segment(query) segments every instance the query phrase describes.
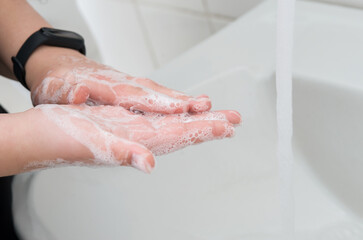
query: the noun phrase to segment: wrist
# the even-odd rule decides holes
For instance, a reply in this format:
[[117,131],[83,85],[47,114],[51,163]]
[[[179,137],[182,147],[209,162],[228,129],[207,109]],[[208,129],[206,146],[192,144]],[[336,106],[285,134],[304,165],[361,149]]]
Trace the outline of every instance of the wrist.
[[26,171],[30,163],[43,161],[50,157],[48,149],[49,149],[49,145],[44,142],[44,135],[39,125],[44,124],[38,114],[34,109],[27,110],[29,111],[12,114],[2,114],[0,124],[3,129],[8,129],[0,138],[0,152],[3,157],[0,169],[0,176],[17,174]]
[[30,123],[27,127],[28,130],[23,130],[26,132],[25,139],[30,142],[31,148],[28,152],[29,152],[28,158],[24,160],[23,171],[27,171],[41,167],[47,167],[47,164],[57,161],[58,159],[65,160],[69,163],[76,161],[84,161],[93,155],[84,146],[62,131],[43,111],[40,106],[24,112],[24,119]]
[[28,110],[27,112],[10,114],[0,114],[0,127],[7,130],[0,135],[0,149],[1,159],[0,176],[10,175],[15,174],[21,172],[24,165],[26,164],[27,160],[30,160],[34,142],[32,138],[35,135],[31,132],[35,130],[30,126],[29,126]]
[[0,127],[8,130],[0,135],[0,176],[4,176],[16,174],[37,168],[46,166],[47,163],[60,159],[71,161],[83,160],[91,157],[91,153],[77,141],[71,138],[62,131],[38,108],[33,108],[25,112],[12,114],[0,114]]
[[84,58],[86,57],[76,50],[67,48],[48,46],[42,46],[35,50],[28,60],[26,67],[26,82],[30,90],[33,91],[36,89],[49,72],[67,65],[68,63],[65,57],[75,57]]

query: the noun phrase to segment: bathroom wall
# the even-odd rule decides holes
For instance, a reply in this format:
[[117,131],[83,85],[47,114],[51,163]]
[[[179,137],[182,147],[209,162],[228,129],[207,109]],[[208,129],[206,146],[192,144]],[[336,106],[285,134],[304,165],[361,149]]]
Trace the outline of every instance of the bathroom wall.
[[[363,8],[363,0],[315,0],[316,1],[325,2],[329,3],[342,5],[350,7],[354,7]],[[313,0],[311,0],[313,1],[315,1]]]
[[[224,27],[264,0],[102,0],[78,0],[80,9],[93,31],[99,46],[103,61],[123,71],[136,75],[146,75],[170,62],[170,61]],[[310,0],[317,1],[335,3],[353,6],[363,7],[363,0]],[[106,26],[113,28],[110,32]]]
[[147,75],[156,69],[161,67],[190,48],[212,35],[263,0],[149,0],[78,0],[79,7],[95,36],[104,62],[126,72],[137,75]]
[[[89,57],[100,60],[121,70],[136,75],[147,75],[166,64],[170,61],[224,27],[264,0],[27,0],[49,21],[56,27],[70,28],[81,32],[86,38]],[[363,0],[307,0],[333,3],[337,4],[363,8]],[[81,27],[85,24],[75,10],[76,6],[83,16],[88,27]],[[94,40],[89,33],[89,29],[93,34]]]

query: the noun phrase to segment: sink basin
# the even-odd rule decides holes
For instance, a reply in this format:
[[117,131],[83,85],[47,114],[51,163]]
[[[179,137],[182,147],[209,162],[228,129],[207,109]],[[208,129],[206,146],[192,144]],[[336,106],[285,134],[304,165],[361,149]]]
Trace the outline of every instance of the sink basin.
[[362,176],[363,164],[363,88],[357,88],[346,86],[339,86],[332,84],[309,79],[303,79],[296,78],[294,88],[294,105],[295,109],[294,122],[295,141],[300,150],[303,155],[306,162],[315,174],[336,197],[349,208],[351,212],[356,214],[358,218],[363,218],[363,180]]
[[[53,169],[19,175],[14,182],[14,214],[19,233],[25,239],[126,239],[130,240],[153,239],[231,240],[244,239],[280,239],[280,207],[278,177],[279,171],[276,158],[277,133],[276,129],[274,65],[274,47],[275,1],[266,1],[240,19],[151,76],[160,83],[194,94],[207,93],[212,99],[214,109],[235,109],[242,113],[244,123],[237,129],[235,138],[201,144],[158,158],[156,170],[149,176],[130,168],[103,168],[99,169],[72,167]],[[363,90],[362,71],[363,53],[361,47],[363,30],[363,11],[309,2],[300,1],[297,5],[297,14],[295,40],[294,78],[293,82],[294,132],[293,142],[294,154],[295,239],[330,240],[335,239],[354,240],[363,238],[363,123]],[[341,36],[342,28],[345,35]]]

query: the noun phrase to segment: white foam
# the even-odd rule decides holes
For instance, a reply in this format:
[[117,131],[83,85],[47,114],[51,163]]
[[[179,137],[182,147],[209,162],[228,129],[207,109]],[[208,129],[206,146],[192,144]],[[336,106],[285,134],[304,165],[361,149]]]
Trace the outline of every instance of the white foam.
[[[170,124],[190,123],[200,121],[206,121],[205,126],[201,128],[187,129],[183,129],[179,131],[172,132],[168,132],[168,136],[162,135],[157,135],[151,138],[141,140],[140,142],[151,150],[156,155],[163,155],[178,150],[197,143],[217,139],[221,139],[227,136],[233,136],[234,132],[234,128],[230,123],[229,125],[225,115],[219,112],[209,112],[196,115],[193,115],[186,113],[181,114],[169,115],[172,119],[171,121],[165,121],[166,116],[159,114],[150,114],[148,113],[145,115],[152,124],[155,129],[160,129]],[[206,123],[213,121],[224,122],[224,131],[218,136],[213,135],[213,128]],[[176,115],[176,119],[172,117]]]
[[[147,172],[151,170],[146,161],[147,156],[143,153],[137,153],[140,155],[127,151],[136,145],[140,148],[144,148],[146,153],[148,152],[147,148],[156,155],[166,154],[196,143],[232,136],[234,132],[234,127],[228,121],[225,115],[220,112],[209,112],[201,114],[173,114],[167,115],[151,113],[145,113],[135,114],[121,107],[113,106],[90,106],[84,104],[80,105],[40,105],[35,108],[40,110],[65,133],[89,149],[93,156],[92,160],[95,165],[131,165]],[[116,159],[115,145],[118,150],[121,146],[125,156],[133,153],[131,162],[125,162],[121,159]],[[218,127],[218,134],[213,133]]]
[[[77,59],[73,57],[61,57],[63,61],[67,62],[73,66],[73,70],[59,68],[57,71],[49,71],[44,79],[31,96],[35,104],[54,103],[58,103],[62,97],[70,103],[74,100],[74,91],[71,89],[78,85],[82,85],[87,86],[92,84],[107,91],[107,99],[102,99],[100,95],[96,97],[91,95],[87,102],[91,105],[101,105],[103,104],[118,105],[128,108],[132,107],[136,110],[145,110],[145,106],[153,111],[169,113],[174,113],[176,108],[181,109],[186,112],[189,106],[189,101],[180,99],[177,97],[188,97],[182,93],[170,90],[170,94],[176,95],[172,97],[166,94],[155,91],[151,88],[147,87],[142,82],[143,78],[132,77],[124,73],[115,70],[107,66],[103,65],[84,59]],[[199,111],[204,111],[208,110],[208,105],[204,104],[196,104],[194,110]],[[133,90],[129,91],[130,86]],[[122,89],[126,90],[123,94]],[[198,102],[198,99],[192,99]],[[143,91],[143,95],[139,94]]]
[[[89,120],[86,116],[80,113],[79,111],[70,109],[66,107],[62,106],[44,105],[40,105],[38,108],[42,110],[48,117],[50,119],[55,123],[66,133],[85,146],[93,153],[94,157],[94,164],[113,165],[119,165],[120,163],[115,158],[112,151],[110,149],[110,145],[113,142],[110,133],[107,132],[100,128],[100,126]],[[89,125],[90,123],[94,129],[96,136],[87,136],[84,131],[78,126],[73,122],[78,121],[82,121],[82,120],[86,121]],[[104,140],[104,145],[100,147],[97,143],[93,142],[91,137],[95,138],[97,137]]]
[[59,167],[78,166],[85,166],[92,167],[96,166],[93,164],[77,161],[69,161],[59,158],[55,159],[57,160],[47,160],[31,162],[26,165],[23,169],[24,171],[28,171],[44,169],[55,168]]

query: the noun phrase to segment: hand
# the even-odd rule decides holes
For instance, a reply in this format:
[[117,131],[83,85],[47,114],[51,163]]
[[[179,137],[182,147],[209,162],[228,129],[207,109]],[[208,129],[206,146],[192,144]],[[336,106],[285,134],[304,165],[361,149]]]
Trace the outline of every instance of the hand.
[[155,164],[153,154],[158,155],[164,154],[201,142],[233,136],[234,130],[234,124],[238,124],[241,120],[240,115],[234,111],[222,111],[197,114],[172,114],[168,115],[156,114],[135,114],[121,107],[109,106],[67,105],[40,105],[31,110],[37,115],[33,121],[39,123],[38,138],[47,143],[47,147],[42,148],[49,152],[43,159],[55,161],[39,161],[28,164],[28,168],[37,168],[57,164],[79,164],[102,165],[121,165],[132,166],[148,173],[152,170]]
[[[34,75],[33,72],[29,74],[32,99],[34,105],[50,103],[67,104],[77,104],[86,103],[90,105],[110,105],[121,106],[127,109],[149,112],[166,113],[164,114],[189,112],[194,113],[208,111],[211,107],[211,103],[208,97],[204,95],[195,98],[165,87],[158,84],[147,78],[137,78],[120,72],[109,67],[95,62],[72,50],[70,55],[68,49],[49,49],[37,52],[37,56],[32,59],[33,66],[29,67],[30,71],[39,67],[39,65],[45,66],[39,72],[47,73]],[[45,57],[42,51],[48,53]],[[57,51],[53,55],[48,52],[52,52]]]

